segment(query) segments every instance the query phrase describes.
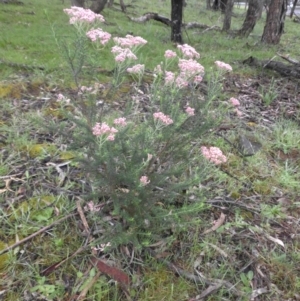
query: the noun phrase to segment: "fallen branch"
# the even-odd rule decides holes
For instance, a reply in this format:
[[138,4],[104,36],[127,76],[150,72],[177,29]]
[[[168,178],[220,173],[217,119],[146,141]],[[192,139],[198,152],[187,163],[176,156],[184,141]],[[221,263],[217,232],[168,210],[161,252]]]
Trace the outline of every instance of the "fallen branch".
[[250,66],[259,67],[273,70],[279,73],[280,75],[290,77],[300,78],[300,64],[293,63],[292,65],[287,65],[281,62],[273,60],[273,58],[270,60],[259,60],[251,56],[249,58],[243,61],[243,64],[246,64]]
[[131,21],[140,23],[144,23],[148,21],[153,19],[154,20],[158,21],[168,26],[171,26],[171,20],[163,16],[156,14],[158,13],[153,13],[149,12],[151,13],[147,13],[142,16],[137,18],[133,18],[128,16],[128,17]]
[[[150,12],[149,13],[145,13],[145,14],[141,16],[136,18],[130,17],[128,15],[129,20],[139,23],[145,23],[150,20],[155,20],[160,22],[168,26],[171,26],[172,22],[171,20],[166,17],[160,15],[156,13]],[[210,26],[203,24],[202,24],[195,22],[190,22],[186,24],[182,24],[182,27],[188,29],[198,28],[203,29],[206,31],[211,30],[216,30],[220,31],[222,29],[221,28],[215,25],[214,26]]]

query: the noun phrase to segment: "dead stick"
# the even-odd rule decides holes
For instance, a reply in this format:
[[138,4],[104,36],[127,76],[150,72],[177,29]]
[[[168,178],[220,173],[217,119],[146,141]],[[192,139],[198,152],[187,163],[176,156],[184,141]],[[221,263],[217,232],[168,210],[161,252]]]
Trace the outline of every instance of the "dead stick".
[[1,255],[9,251],[26,242],[30,240],[36,236],[44,232],[55,225],[58,224],[63,221],[67,219],[76,215],[78,214],[76,213],[72,213],[74,214],[70,214],[56,221],[49,225],[42,228],[36,232],[23,239],[12,245],[1,251],[0,250],[0,255]]

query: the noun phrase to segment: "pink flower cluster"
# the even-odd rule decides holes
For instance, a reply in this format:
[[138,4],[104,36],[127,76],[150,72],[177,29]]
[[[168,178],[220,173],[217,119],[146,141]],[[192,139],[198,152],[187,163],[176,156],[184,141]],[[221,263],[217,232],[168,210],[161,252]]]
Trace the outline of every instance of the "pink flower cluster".
[[187,79],[180,74],[176,79],[175,82],[176,86],[181,89],[182,88],[187,87],[189,83]]
[[132,66],[134,67],[127,68],[127,72],[130,73],[136,74],[140,74],[144,72],[145,65],[141,64],[137,64],[137,65]]
[[153,116],[155,120],[157,119],[159,120],[166,125],[169,125],[173,123],[173,121],[169,116],[164,114],[161,112],[157,112],[153,114]]
[[193,59],[198,59],[200,58],[200,54],[191,46],[187,44],[183,44],[185,45],[178,45],[177,47],[182,53],[184,58]]
[[92,201],[88,202],[86,206],[84,206],[84,210],[86,211],[97,212],[101,210],[101,208],[97,208],[94,203],[95,202]]
[[122,117],[115,119],[113,123],[116,125],[118,125],[123,126],[123,127],[127,125],[126,118]]
[[227,159],[225,155],[224,156],[221,150],[217,147],[208,147],[202,146],[201,149],[203,156],[211,162],[217,165],[220,164],[224,163],[228,160]]
[[105,22],[104,18],[103,16],[99,14],[95,14],[94,12],[89,9],[85,9],[80,7],[73,6],[69,9],[64,9],[63,11],[70,16],[70,24],[81,23],[93,23],[96,21]]
[[180,59],[178,65],[180,70],[180,74],[182,78],[183,77],[187,79],[190,78],[195,77],[195,76],[200,74],[204,74],[204,67],[196,61],[191,59],[188,60],[184,59]]
[[126,35],[125,38],[117,37],[116,37],[113,39],[116,44],[122,47],[129,48],[138,47],[136,46],[141,46],[147,43],[147,41],[141,37],[137,36],[136,37],[131,35]]
[[204,78],[200,75],[196,75],[194,78],[194,83],[197,84],[201,83],[203,79]]
[[140,179],[140,181],[141,185],[145,186],[150,183],[150,181],[147,176],[142,176]]
[[113,127],[109,127],[105,122],[103,123],[96,123],[92,130],[93,135],[98,136],[104,135],[108,135],[107,138],[107,140],[112,141],[115,139],[115,134],[119,131]]
[[64,102],[68,104],[70,103],[70,99],[68,99],[62,94],[58,94],[57,98],[57,102]]
[[122,48],[118,46],[114,46],[111,51],[114,55],[115,53],[115,61],[118,62],[124,62],[127,58],[129,59],[136,60],[137,58],[136,56],[130,49],[126,48]]
[[165,74],[165,84],[167,85],[171,85],[173,84],[175,79],[175,75],[174,73],[170,71],[166,71]]
[[216,65],[218,69],[226,71],[230,71],[228,72],[232,71],[232,67],[228,64],[221,61],[215,61],[215,65]]
[[234,110],[237,116],[240,117],[243,115],[242,110],[241,112],[238,108],[240,105],[240,103],[238,99],[232,97],[232,98],[229,99],[229,101],[235,108]]
[[171,50],[166,50],[164,56],[166,56],[164,57],[168,59],[175,58],[177,56],[176,52],[175,52]]
[[232,97],[232,98],[229,99],[229,101],[232,105],[236,107],[240,106],[240,103],[238,99]]
[[201,82],[202,80],[202,76],[200,76],[204,74],[204,67],[196,61],[191,59],[188,60],[184,59],[180,59],[178,64],[180,71],[179,75],[178,75],[175,80],[175,74],[171,72],[166,71],[165,74],[165,81],[166,85],[169,85],[174,83],[174,79],[177,87],[181,89],[188,86],[190,80],[192,80],[196,84]]
[[87,32],[86,35],[90,40],[94,42],[98,40],[100,40],[101,44],[104,45],[110,40],[111,36],[111,34],[107,32],[105,32],[100,28],[96,29],[93,29]]
[[195,109],[188,106],[185,110],[188,115],[190,116],[194,116],[195,114]]

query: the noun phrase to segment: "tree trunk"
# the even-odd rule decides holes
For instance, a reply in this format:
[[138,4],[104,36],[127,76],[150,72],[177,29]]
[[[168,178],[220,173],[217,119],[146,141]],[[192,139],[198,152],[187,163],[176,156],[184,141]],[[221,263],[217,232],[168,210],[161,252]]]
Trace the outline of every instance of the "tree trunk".
[[294,0],[292,8],[290,14],[290,18],[292,18],[297,4],[298,0]]
[[280,41],[281,36],[284,30],[284,24],[287,8],[287,0],[272,0],[269,7],[266,23],[262,37],[262,42],[269,44],[278,44]]
[[126,12],[126,7],[123,0],[120,0],[120,4],[122,12]]
[[183,4],[183,0],[171,0],[171,20],[172,24],[171,35],[171,41],[181,44],[183,43],[181,27],[182,27]]
[[114,0],[109,0],[108,3],[107,7],[108,5],[108,7],[112,7],[114,2]]
[[258,7],[258,15],[257,20],[261,19],[263,11],[264,5],[264,1],[259,1],[258,4],[259,2]]
[[231,1],[229,0],[220,0],[220,4],[221,12],[224,13],[225,13],[226,9],[226,8],[228,1]]
[[259,0],[249,0],[249,3],[247,12],[246,17],[243,24],[242,28],[240,29],[238,33],[239,35],[247,38],[254,28],[256,24],[257,18],[259,17],[260,9],[260,3],[263,1]]
[[71,6],[83,7],[84,9],[85,5],[85,0],[71,0]]
[[108,0],[94,0],[91,5],[90,9],[95,13],[99,14],[104,8]]
[[212,8],[215,10],[218,10],[219,6],[219,0],[214,0]]
[[206,9],[209,10],[211,9],[211,1],[210,0],[206,0]]
[[233,11],[234,0],[228,0],[226,4],[225,16],[224,19],[222,31],[228,31],[230,29],[231,23],[232,9]]

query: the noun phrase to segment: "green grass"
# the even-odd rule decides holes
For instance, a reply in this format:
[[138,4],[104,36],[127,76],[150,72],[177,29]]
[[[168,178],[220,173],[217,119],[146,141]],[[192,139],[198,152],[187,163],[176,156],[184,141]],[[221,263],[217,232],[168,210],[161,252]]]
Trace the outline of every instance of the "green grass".
[[[73,32],[72,28],[68,23],[68,19],[62,10],[68,6],[56,0],[50,4],[45,0],[32,1],[23,6],[11,5],[2,5],[3,9],[0,13],[0,21],[2,32],[0,39],[0,58],[13,63],[25,64],[31,66],[41,66],[45,68],[45,73],[60,76],[66,66],[60,54],[53,38],[52,27],[57,37],[65,41],[69,39]],[[203,33],[200,29],[183,30],[183,36],[186,43],[193,45],[200,52],[202,64],[206,67],[211,66],[215,60],[223,60],[240,69],[245,69],[244,73],[254,73],[250,68],[240,68],[240,62],[252,55],[260,59],[271,59],[277,51],[277,47],[259,44],[265,21],[265,16],[263,16],[248,39],[233,38],[229,34],[213,31],[207,31]],[[102,12],[108,24],[102,27],[115,36],[123,36],[129,33],[142,36],[148,41],[148,45],[142,51],[140,55],[147,60],[146,67],[151,70],[159,63],[164,50],[175,47],[170,43],[170,29],[166,26],[154,21],[150,21],[141,25],[128,21],[127,16],[115,10],[106,9]],[[204,3],[191,1],[184,11],[184,22],[196,21],[211,26],[216,25],[222,27],[223,16],[218,12],[206,11]],[[299,37],[294,23],[288,17],[285,26],[285,31],[278,52],[288,53],[293,57],[298,55],[296,44]],[[170,17],[170,3],[157,0],[146,6],[140,2],[132,2],[128,10],[128,16],[139,16],[148,11],[152,11]],[[109,54],[109,47],[99,54],[99,65],[103,68],[109,68],[112,64]],[[232,17],[232,29],[239,29],[243,21],[244,10],[236,9],[236,17]],[[0,77],[4,79],[15,71],[4,64]]]
[[[86,290],[85,300],[125,300],[126,295],[137,301],[189,300],[200,294],[209,286],[203,279],[199,282],[187,280],[185,276],[178,276],[170,266],[170,262],[190,274],[200,274],[213,281],[220,280],[229,282],[243,294],[240,300],[249,300],[252,290],[268,286],[271,290],[260,296],[261,300],[290,300],[298,294],[300,287],[299,253],[300,247],[298,218],[300,213],[299,192],[300,134],[299,127],[300,115],[296,113],[290,117],[281,109],[300,99],[297,79],[282,79],[273,72],[251,68],[240,63],[251,55],[259,59],[270,59],[280,52],[299,59],[299,29],[288,17],[280,45],[268,46],[259,43],[265,20],[264,15],[248,39],[234,38],[229,34],[212,30],[206,31],[195,29],[182,31],[185,42],[194,46],[201,55],[200,61],[209,73],[213,70],[214,60],[220,60],[233,65],[233,73],[222,81],[227,88],[221,91],[214,101],[221,102],[225,109],[222,124],[228,128],[218,136],[213,133],[205,137],[196,137],[191,159],[195,166],[203,166],[202,172],[208,174],[204,181],[184,192],[193,203],[201,190],[206,205],[197,218],[184,221],[179,228],[167,229],[163,235],[151,235],[151,229],[143,235],[145,243],[155,250],[156,257],[150,256],[146,249],[127,244],[100,254],[102,258],[131,277],[132,284],[127,291],[105,274],[98,275],[96,268],[91,265],[91,249],[88,243],[95,242],[99,248],[102,242],[95,233],[102,230],[96,216],[91,217],[86,214],[91,233],[86,233],[76,204],[86,192],[98,189],[89,186],[87,178],[73,158],[83,154],[68,151],[69,139],[58,136],[58,127],[65,122],[56,101],[58,92],[74,97],[77,88],[55,40],[54,33],[61,45],[70,45],[75,33],[62,9],[68,6],[60,1],[32,0],[22,6],[0,4],[0,59],[13,63],[27,65],[21,68],[0,62],[0,251],[67,215],[72,216],[6,253],[0,256],[0,289],[4,301],[32,299],[43,296],[51,300],[70,300]],[[102,27],[114,36],[139,35],[149,42],[139,53],[139,58],[150,71],[163,60],[164,50],[176,48],[170,41],[170,28],[154,21],[141,24],[130,22],[126,16],[116,9],[105,9],[103,14],[107,22]],[[107,88],[112,78],[101,71],[113,71],[114,62],[108,46],[93,57],[94,70],[85,65],[83,82],[89,83],[98,82],[106,85],[96,96],[98,101],[118,106],[120,102],[131,102],[130,86],[127,82],[114,92]],[[188,2],[184,15],[184,22],[197,21],[204,24],[222,26],[222,14],[205,10],[205,3],[193,0]],[[135,17],[151,11],[170,17],[170,2],[159,1],[128,1],[128,14]],[[201,144],[220,147],[228,158],[227,163],[217,167],[204,163],[201,155],[194,155]],[[237,146],[241,135],[251,136],[262,144],[262,148],[253,156],[243,156]],[[208,296],[206,300],[235,300],[234,292],[223,286]],[[226,101],[233,96],[241,96],[243,118],[239,119]],[[237,16],[232,19],[232,30],[240,28],[245,10],[234,9]],[[218,228],[206,233],[220,218],[222,212],[227,216]],[[259,112],[272,109],[275,117],[269,120]],[[289,87],[288,101],[281,103],[285,87]],[[185,97],[201,97],[202,90],[198,91]],[[258,92],[249,84],[257,82]],[[43,66],[43,70],[29,67]],[[80,252],[76,253],[83,246],[88,246]],[[296,104],[293,110],[300,111]],[[106,218],[112,218],[109,211]],[[260,83],[261,78],[269,79]],[[276,89],[276,97],[271,97]]]

